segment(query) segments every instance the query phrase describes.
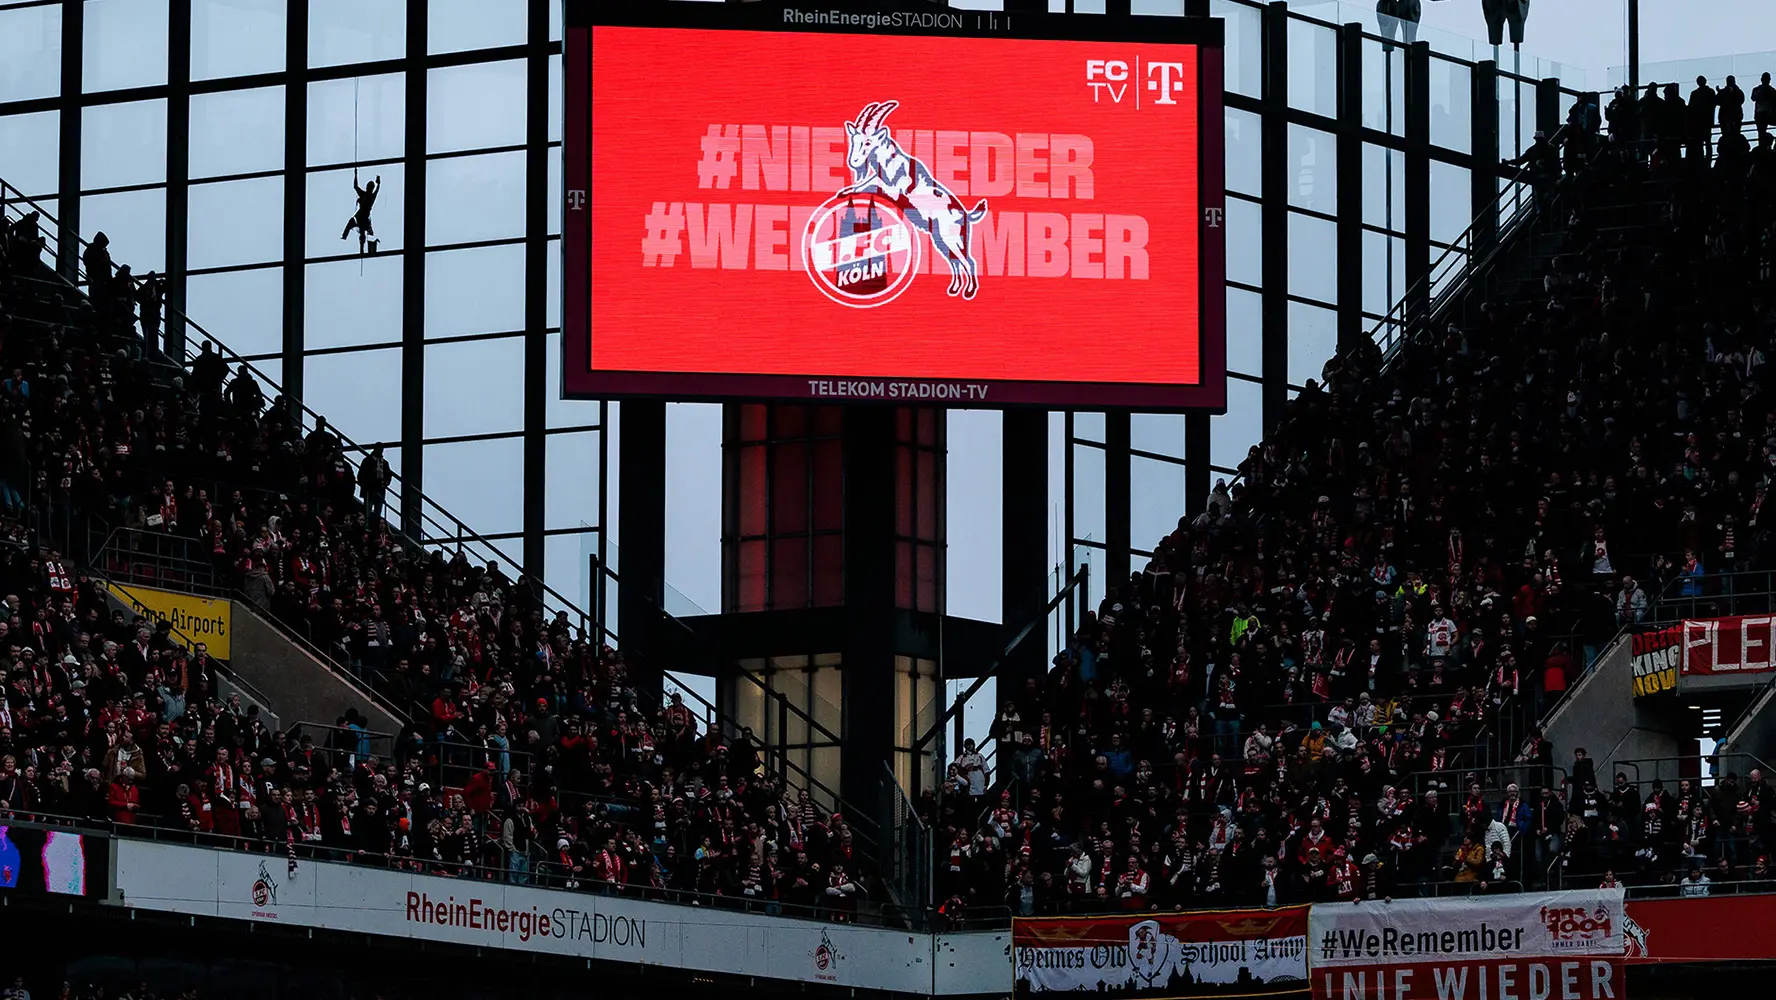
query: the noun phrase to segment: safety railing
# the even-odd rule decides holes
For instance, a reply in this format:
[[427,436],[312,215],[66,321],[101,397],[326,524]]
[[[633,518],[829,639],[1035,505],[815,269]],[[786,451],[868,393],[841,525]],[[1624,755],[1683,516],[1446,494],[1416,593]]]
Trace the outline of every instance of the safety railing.
[[1388,358],[1398,352],[1410,337],[1444,309],[1463,288],[1463,278],[1489,267],[1519,229],[1534,219],[1533,186],[1526,180],[1503,179],[1500,194],[1432,261],[1426,273],[1407,287],[1387,313],[1371,326],[1369,336]]
[[1694,881],[1687,877],[1675,877],[1671,882],[1652,885],[1634,885],[1625,887],[1626,899],[1640,900],[1738,895],[1758,895],[1776,893],[1776,874],[1770,877],[1719,881],[1707,877],[1708,868],[1702,868],[1702,879]]
[[921,817],[895,776],[892,768],[886,760],[883,764],[883,794],[890,799],[888,814],[892,825],[889,834],[889,850],[883,875],[890,894],[903,905],[930,906],[934,898],[934,878],[935,848],[933,833]]
[[106,533],[103,541],[95,544],[91,572],[102,573],[127,584],[172,589],[230,600],[237,612],[260,619],[325,667],[359,696],[404,723],[425,715],[389,692],[389,676],[340,652],[322,649],[299,623],[284,621],[246,596],[232,579],[220,573],[196,540],[155,530],[119,528]]
[[[923,930],[953,929],[931,908],[911,908],[855,895],[842,905],[807,904],[755,895],[710,893],[672,885],[672,874],[657,850],[652,852],[665,884],[603,882],[581,868],[570,867],[533,840],[523,852],[507,852],[507,867],[437,861],[322,844],[273,842],[264,838],[225,835],[166,824],[161,814],[137,813],[142,821],[134,824],[30,810],[0,810],[0,816],[10,824],[72,830],[90,835],[184,845],[275,856],[285,865],[294,860],[299,877],[303,862],[328,862],[481,882],[547,888],[812,921]],[[1009,909],[998,906],[980,908],[978,915],[964,922],[965,928],[1008,925]],[[823,887],[811,887],[810,898],[825,899]]]
[[[915,740],[910,750],[915,761],[935,742],[941,747],[946,727],[958,718],[964,707],[984,686],[987,680],[996,677],[1004,663],[1034,635],[1040,641],[1051,614],[1071,598],[1076,588],[1083,588],[1088,585],[1090,573],[1088,565],[1080,565],[1072,576],[1035,616],[1015,633],[992,663],[984,667],[969,686],[954,699],[936,721]],[[1082,617],[1088,603],[1082,600],[1077,603]],[[926,790],[916,785],[911,791],[916,797]],[[922,774],[922,770],[915,768],[915,775]],[[1079,627],[1076,620],[1071,627]]]
[[1673,623],[1688,619],[1707,619],[1745,615],[1764,615],[1776,610],[1776,570],[1743,570],[1717,573],[1680,574],[1666,581],[1647,615],[1646,623]]
[[[280,725],[278,714],[266,696],[254,685],[243,677],[224,660],[212,658],[222,680],[240,695],[244,695],[249,704],[256,705],[270,727],[276,728]],[[126,606],[130,604],[126,595],[116,587],[116,580],[102,570],[91,566],[85,566],[82,570],[95,585],[106,589],[113,598]],[[186,649],[195,651],[203,641],[187,633],[173,621],[155,616],[153,620],[164,624],[170,637]]]

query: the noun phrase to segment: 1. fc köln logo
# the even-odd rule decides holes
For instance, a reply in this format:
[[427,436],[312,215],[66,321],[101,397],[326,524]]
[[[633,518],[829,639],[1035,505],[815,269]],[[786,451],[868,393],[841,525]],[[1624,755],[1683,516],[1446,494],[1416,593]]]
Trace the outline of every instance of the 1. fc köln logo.
[[853,308],[869,308],[887,304],[906,290],[920,267],[926,242],[947,264],[951,277],[946,294],[972,300],[979,288],[978,268],[970,250],[971,229],[987,215],[985,198],[969,209],[933,176],[925,164],[903,151],[882,122],[899,104],[893,100],[868,104],[853,122],[846,122],[847,163],[854,180],[812,213],[802,238],[808,273],[815,286],[832,301]]

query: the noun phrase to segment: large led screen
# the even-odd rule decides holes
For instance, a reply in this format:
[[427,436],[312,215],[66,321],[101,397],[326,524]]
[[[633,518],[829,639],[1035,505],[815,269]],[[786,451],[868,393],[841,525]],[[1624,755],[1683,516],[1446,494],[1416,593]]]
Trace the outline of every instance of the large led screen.
[[566,67],[564,394],[571,397],[770,398],[939,402],[955,406],[1048,405],[1219,408],[1225,405],[1219,21],[1197,18],[1011,15],[927,7],[914,11],[646,2],[570,6]]

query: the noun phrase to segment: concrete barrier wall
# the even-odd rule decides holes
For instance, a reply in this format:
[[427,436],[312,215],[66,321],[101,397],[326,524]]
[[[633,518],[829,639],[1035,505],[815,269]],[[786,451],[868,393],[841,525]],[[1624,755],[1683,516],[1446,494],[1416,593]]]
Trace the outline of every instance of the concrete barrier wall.
[[1575,747],[1584,747],[1595,764],[1600,785],[1608,787],[1611,762],[1675,757],[1687,753],[1683,738],[1657,708],[1639,706],[1633,696],[1632,657],[1632,637],[1624,633],[1599,658],[1592,670],[1575,686],[1545,724],[1546,736],[1553,743],[1555,764],[1568,767]]
[[231,669],[260,691],[276,710],[286,726],[301,722],[331,724],[352,707],[367,719],[369,730],[393,734],[399,732],[403,723],[380,705],[354,680],[343,677],[332,666],[283,634],[281,630],[246,601],[234,601]]

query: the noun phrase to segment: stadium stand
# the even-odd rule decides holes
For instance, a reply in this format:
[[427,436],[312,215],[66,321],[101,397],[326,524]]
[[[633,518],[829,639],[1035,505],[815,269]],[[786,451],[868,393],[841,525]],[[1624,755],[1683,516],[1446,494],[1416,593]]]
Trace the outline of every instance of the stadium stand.
[[[925,817],[950,840],[936,859],[946,918],[991,905],[1026,914],[1522,889],[1552,880],[1674,882],[1705,866],[1719,882],[1765,871],[1774,799],[1758,773],[1737,791],[1604,786],[1582,759],[1563,770],[1546,739],[1500,740],[1559,698],[1618,627],[1635,624],[1671,585],[1703,587],[1705,568],[1763,564],[1765,471],[1776,466],[1776,408],[1760,391],[1767,358],[1775,152],[1729,130],[1716,157],[1667,98],[1619,95],[1602,115],[1577,107],[1570,125],[1513,165],[1536,187],[1540,216],[1434,330],[1421,320],[1392,354],[1372,343],[1337,357],[1199,517],[1182,520],[1146,569],[1109,593],[1044,679],[1013,693],[998,717],[999,781],[965,757]],[[37,217],[10,222],[0,272],[0,395],[4,395],[8,686],[0,717],[0,809],[125,827],[145,823],[292,855],[308,852],[466,875],[855,916],[871,887],[846,820],[759,773],[757,744],[705,727],[683,703],[648,704],[618,652],[541,611],[529,582],[402,539],[381,516],[383,481],[352,463],[323,421],[304,433],[291,405],[209,350],[184,371],[132,330],[143,286],[94,247],[84,295],[45,266]],[[382,753],[355,719],[320,734],[279,732],[217,696],[219,665],[144,622],[110,616],[100,577],[82,572],[92,521],[207,546],[215,571],[348,672],[367,678],[415,721]]]
[[1673,90],[1613,99],[1605,140],[1597,107],[1575,106],[1567,127],[1517,162],[1542,209],[1537,228],[1512,241],[1435,325],[1421,320],[1391,357],[1373,342],[1335,358],[1292,404],[1285,422],[1245,459],[1238,484],[1218,484],[1206,511],[1160,541],[1148,567],[1108,594],[1047,675],[1006,700],[995,725],[1001,774],[992,788],[953,771],[948,794],[925,810],[950,843],[938,865],[949,912],[1002,901],[1019,914],[1191,908],[1622,883],[1698,885],[1766,877],[1776,798],[1760,772],[1713,788],[1607,781],[1578,747],[1552,747],[1532,723],[1574,683],[1617,629],[1637,625],[1662,593],[1705,594],[1711,571],[1767,566],[1770,540],[1762,509],[1776,454],[1776,407],[1761,387],[1768,374],[1776,152],[1762,133],[1753,149],[1733,119],[1710,161],[1711,110],[1693,119]]
[[[4,370],[6,553],[8,687],[0,707],[0,810],[125,827],[143,823],[285,853],[357,858],[526,883],[712,897],[851,920],[881,911],[846,819],[759,772],[759,746],[744,732],[729,740],[679,700],[647,701],[614,648],[589,640],[561,614],[546,622],[529,581],[401,538],[380,515],[386,480],[353,468],[323,419],[305,433],[282,396],[268,400],[250,370],[231,367],[208,343],[185,372],[157,352],[152,319],[137,336],[135,307],[154,293],[110,261],[101,239],[85,252],[86,295],[49,269],[37,213],[12,213],[0,258],[0,370]],[[174,540],[205,553],[209,572],[331,657],[339,669],[373,682],[412,723],[379,739],[354,716],[331,726],[272,732],[251,706],[218,698],[220,665],[169,629],[112,610],[102,578],[56,548],[59,536],[89,556],[115,528]],[[126,555],[105,569],[129,576]]]

